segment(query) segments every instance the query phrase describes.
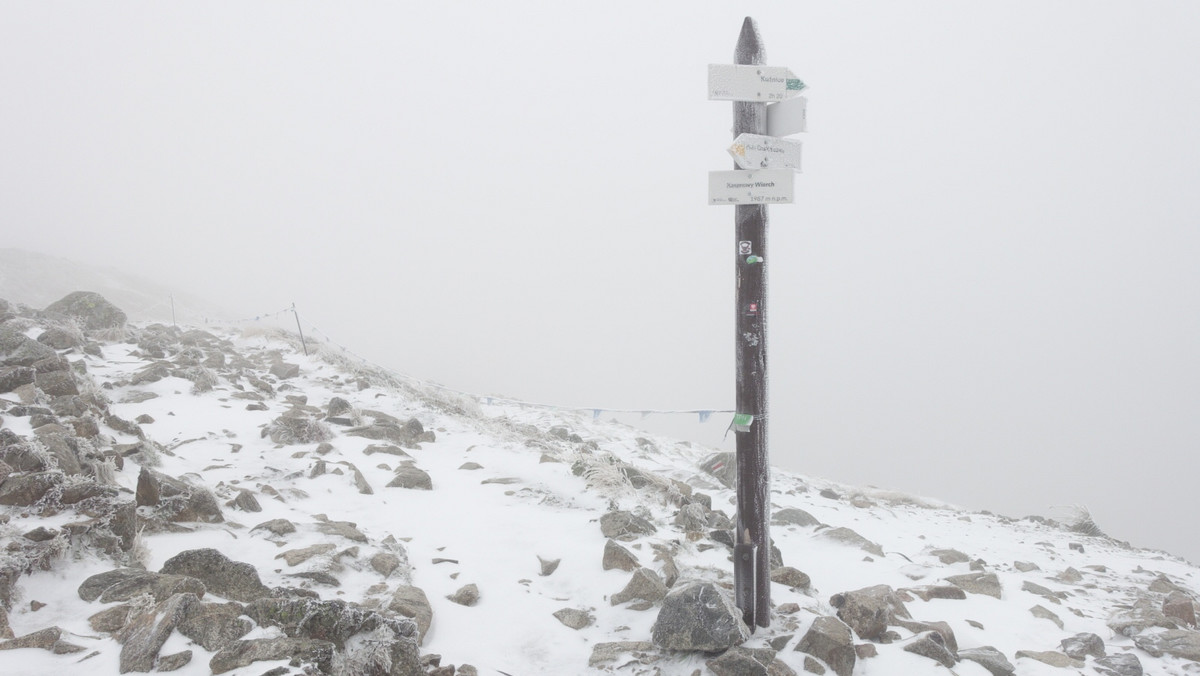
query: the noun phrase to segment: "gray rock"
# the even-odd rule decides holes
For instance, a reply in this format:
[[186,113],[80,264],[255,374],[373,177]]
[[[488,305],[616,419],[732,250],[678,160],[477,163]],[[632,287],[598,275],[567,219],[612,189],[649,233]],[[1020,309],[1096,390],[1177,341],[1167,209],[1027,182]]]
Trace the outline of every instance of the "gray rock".
[[1022,650],[1016,652],[1016,658],[1023,658],[1032,659],[1057,668],[1065,668],[1072,667],[1079,668],[1085,665],[1083,661],[1074,659],[1061,652],[1053,651],[1034,651]]
[[966,592],[962,589],[958,587],[947,585],[927,585],[919,587],[906,588],[902,591],[912,594],[924,601],[928,601],[932,599],[957,600],[966,600]]
[[357,427],[346,431],[345,434],[380,441],[389,441],[402,446],[411,447],[420,441],[433,441],[432,433],[427,435],[421,423],[414,418],[403,424],[388,420],[377,419],[370,425]]
[[477,585],[472,583],[462,587],[452,594],[445,597],[456,604],[470,607],[476,605],[480,598],[480,593]]
[[940,621],[930,622],[896,618],[896,624],[916,634],[932,631],[937,633],[941,638],[943,644],[952,655],[957,655],[958,650],[958,646],[956,638],[952,628],[948,623]]
[[320,571],[308,571],[298,573],[286,574],[285,577],[302,578],[324,585],[334,587],[338,587],[342,584],[337,578],[328,572]]
[[633,574],[630,580],[624,588],[610,597],[610,603],[615,606],[636,599],[644,600],[653,603],[663,600],[668,590],[661,578],[655,571],[647,568],[638,568]]
[[1046,619],[1057,625],[1059,629],[1063,629],[1064,625],[1061,619],[1053,612],[1040,605],[1036,605],[1029,609],[1031,613],[1035,618]]
[[79,390],[74,375],[69,371],[57,371],[37,374],[35,378],[35,386],[47,395],[53,397],[79,395]]
[[2,366],[0,369],[0,394],[11,392],[22,386],[30,384],[35,381],[35,372],[33,368],[26,366]]
[[790,525],[802,527],[815,526],[820,525],[820,521],[804,510],[797,508],[786,508],[772,513],[772,524],[785,526]]
[[594,647],[588,663],[590,667],[596,667],[608,662],[616,661],[624,655],[631,653],[638,659],[648,656],[648,652],[654,650],[654,644],[643,641],[624,641],[622,642],[611,642],[597,643]]
[[825,662],[839,676],[851,676],[857,658],[851,628],[835,617],[823,616],[817,618],[794,650],[811,655]]
[[552,615],[566,626],[576,630],[584,628],[594,623],[595,618],[590,612],[580,609],[568,608],[564,608],[557,611]]
[[251,631],[253,623],[241,616],[243,609],[238,603],[215,604],[211,603],[204,603],[191,607],[186,617],[177,627],[178,632],[200,645],[208,651],[217,651],[233,641],[241,638]]
[[1074,659],[1083,659],[1089,655],[1095,658],[1106,657],[1106,651],[1105,644],[1102,638],[1093,633],[1080,633],[1064,639],[1060,643],[1061,651]]
[[110,571],[90,576],[79,586],[77,592],[81,599],[88,602],[94,601],[100,597],[106,589],[118,583],[145,575],[149,572],[138,568],[120,568]]
[[886,585],[876,585],[863,589],[835,594],[830,600],[830,604],[837,609],[837,617],[844,622],[863,640],[877,641],[881,638],[889,625],[894,624],[897,617],[907,618],[911,617],[903,603],[892,589]]
[[108,603],[126,601],[143,594],[150,594],[156,603],[164,602],[176,594],[192,594],[199,598],[205,594],[207,587],[199,580],[189,576],[161,574],[142,570],[140,575],[130,576],[118,581],[104,589],[98,600],[102,603]]
[[1165,616],[1177,621],[1181,627],[1195,627],[1197,623],[1195,612],[1195,608],[1192,597],[1185,592],[1174,590],[1168,593],[1162,604],[1162,611]]
[[750,631],[742,619],[742,613],[722,588],[710,582],[692,582],[678,585],[666,595],[651,632],[652,640],[655,645],[668,650],[682,650],[712,652],[724,650],[749,640]]
[[712,671],[715,676],[795,676],[796,672],[780,660],[776,659],[774,650],[762,648],[758,649],[750,649],[740,646],[734,646],[723,653],[718,657],[706,662],[706,666]]
[[56,350],[64,350],[83,346],[85,339],[78,331],[72,331],[59,326],[53,326],[48,328],[37,336],[36,340],[40,343],[44,344]]
[[737,467],[736,462],[736,454],[731,452],[721,452],[708,457],[700,466],[702,470],[715,478],[728,488],[736,488]]
[[424,471],[414,466],[406,466],[402,465],[396,469],[395,476],[386,486],[420,490],[432,490],[432,481],[430,475]]
[[1176,629],[1180,626],[1172,619],[1167,617],[1160,609],[1160,605],[1153,598],[1143,597],[1136,600],[1132,607],[1120,609],[1110,615],[1107,624],[1114,632],[1128,637],[1132,637],[1151,627],[1158,627],[1170,629]]
[[1098,658],[1093,664],[1098,672],[1107,676],[1143,676],[1143,668],[1137,656],[1131,653],[1125,653]]
[[286,519],[275,519],[255,525],[251,530],[265,529],[274,534],[280,536],[296,532],[296,528],[294,524]]
[[227,503],[227,505],[246,512],[261,512],[262,508],[252,491],[243,489],[238,491],[237,497]]
[[29,648],[35,648],[49,651],[55,654],[70,654],[84,651],[84,647],[70,643],[63,638],[69,633],[59,627],[55,626],[28,634],[9,640],[0,642],[0,650],[7,650]]
[[839,527],[818,532],[815,537],[836,542],[861,549],[871,554],[879,557],[883,557],[884,553],[880,545],[870,541],[851,529],[843,527]]
[[245,614],[263,627],[279,627],[288,637],[331,641],[339,651],[345,648],[347,641],[356,635],[386,628],[393,636],[406,642],[414,655],[418,650],[416,640],[417,627],[411,620],[389,616],[340,600],[325,601],[306,598],[263,598],[246,605]]
[[11,628],[9,623],[7,611],[4,606],[0,603],[0,639],[9,639],[14,638],[14,633]]
[[540,567],[540,576],[548,576],[553,574],[557,569],[561,562],[561,559],[544,559],[538,555],[538,559]]
[[334,417],[345,416],[353,411],[353,407],[350,402],[341,397],[333,396],[328,403],[326,411],[327,417]]
[[[324,534],[341,536],[354,541],[364,543],[368,542],[367,536],[357,529],[356,524],[352,522],[338,521],[331,521],[327,519],[323,519],[316,524],[317,530]],[[318,519],[324,515],[317,515]]]
[[1132,637],[1135,645],[1155,657],[1160,657],[1165,654],[1193,661],[1200,661],[1200,632],[1180,629],[1172,629],[1160,632],[1146,633]]
[[1015,672],[1015,668],[1000,651],[991,646],[984,646],[978,648],[959,650],[958,655],[959,659],[972,661],[981,665],[993,676],[1012,676]]
[[335,550],[337,546],[330,543],[322,543],[299,549],[288,550],[275,556],[276,559],[283,558],[288,566],[293,567],[315,556],[327,554]]
[[998,578],[995,573],[974,572],[966,574],[947,577],[947,581],[969,593],[986,595],[1001,599],[1002,588]]
[[270,591],[261,581],[255,568],[251,564],[233,561],[217,550],[205,548],[181,552],[164,563],[161,572],[195,577],[204,583],[209,593],[233,600],[247,602],[270,595]]
[[238,640],[221,649],[209,662],[209,668],[213,674],[219,674],[249,665],[257,661],[270,661],[288,659],[315,664],[322,673],[331,673],[334,644],[328,641],[283,637],[267,639]]
[[1030,562],[1015,561],[1013,565],[1019,572],[1030,572],[1040,570],[1040,568],[1037,564]]
[[372,556],[370,560],[371,567],[377,572],[387,578],[400,566],[401,559],[394,554],[386,552],[379,552]]
[[903,650],[937,661],[947,668],[953,667],[957,660],[956,656],[947,647],[941,634],[935,631],[926,631],[916,636],[903,646]]
[[424,591],[418,587],[406,585],[402,585],[395,590],[388,606],[390,610],[415,621],[420,643],[422,643],[432,623],[433,613],[430,603]]
[[308,417],[298,416],[293,416],[285,414],[275,419],[263,429],[262,435],[270,438],[273,443],[286,445],[309,444],[329,441],[333,436],[332,430],[323,422]]
[[199,599],[193,594],[177,594],[158,604],[153,608],[133,616],[128,623],[117,635],[117,640],[122,643],[120,654],[120,673],[126,673],[131,671],[148,672],[152,670],[159,651],[177,625],[182,622],[191,607],[200,603]]
[[9,366],[20,366],[31,367],[34,363],[47,358],[57,357],[55,350],[32,339],[8,325],[0,325],[0,365]]
[[1065,594],[1055,592],[1046,587],[1027,580],[1022,583],[1022,591],[1026,591],[1043,597],[1055,604],[1060,604],[1062,598],[1065,598]]
[[94,631],[113,634],[117,633],[127,624],[134,609],[130,604],[119,604],[107,608],[94,614],[88,618],[89,625]]
[[613,540],[610,539],[606,541],[604,550],[602,566],[604,570],[618,569],[629,572],[638,568],[638,559],[632,552]]
[[627,511],[616,511],[607,513],[600,518],[601,531],[605,537],[612,538],[633,537],[639,535],[647,535],[655,533],[656,529],[650,522]]
[[970,560],[967,555],[957,550],[951,549],[934,549],[929,552],[933,556],[937,557],[942,564],[951,565],[957,563],[965,563]]
[[98,293],[85,291],[76,291],[47,306],[45,312],[65,315],[80,322],[84,330],[117,329],[124,327],[127,320],[126,314]]
[[39,501],[53,488],[63,482],[63,473],[55,470],[18,475],[11,474],[0,483],[0,505],[21,506],[31,506]]
[[190,650],[185,650],[178,653],[158,657],[156,672],[169,672],[178,670],[190,663],[194,653]]
[[272,365],[270,369],[270,373],[277,378],[281,380],[289,379],[299,376],[300,372],[300,367],[296,364],[279,362]]
[[678,511],[673,520],[673,524],[685,532],[704,532],[708,527],[708,511],[702,504],[696,503],[690,503],[685,505]]

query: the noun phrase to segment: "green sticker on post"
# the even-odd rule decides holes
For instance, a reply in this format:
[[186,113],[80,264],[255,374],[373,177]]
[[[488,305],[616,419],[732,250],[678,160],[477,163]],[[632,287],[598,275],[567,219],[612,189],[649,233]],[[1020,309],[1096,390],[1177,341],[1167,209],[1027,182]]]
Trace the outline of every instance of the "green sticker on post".
[[754,420],[754,416],[751,414],[738,413],[734,415],[732,424],[736,432],[748,432]]

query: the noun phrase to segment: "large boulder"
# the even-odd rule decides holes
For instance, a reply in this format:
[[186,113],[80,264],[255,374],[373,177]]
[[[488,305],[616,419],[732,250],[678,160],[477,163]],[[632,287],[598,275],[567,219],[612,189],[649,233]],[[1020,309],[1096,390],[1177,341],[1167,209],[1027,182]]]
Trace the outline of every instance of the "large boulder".
[[165,562],[160,572],[170,574],[190,576],[201,580],[209,592],[229,599],[244,602],[250,602],[270,595],[270,590],[261,581],[257,571],[251,564],[233,561],[217,550],[207,548],[181,552]]
[[244,612],[261,627],[279,627],[288,637],[329,641],[342,650],[353,636],[387,627],[393,637],[406,641],[411,647],[411,653],[417,657],[417,627],[411,620],[384,615],[341,600],[326,601],[303,598],[282,599],[278,598],[261,598],[247,605]]
[[133,617],[117,636],[118,641],[122,643],[120,654],[120,673],[126,673],[131,671],[148,672],[152,670],[161,648],[179,623],[183,621],[190,609],[201,602],[194,594],[176,594],[165,601]]
[[981,646],[983,647],[961,650],[957,653],[960,660],[969,660],[981,665],[993,676],[1013,676],[1015,668],[1002,652],[991,646]]
[[432,623],[433,613],[431,605],[424,591],[418,587],[407,585],[401,585],[395,591],[389,604],[388,609],[412,620],[416,623],[418,634],[418,642],[422,643]]
[[84,330],[117,329],[125,326],[127,319],[126,314],[98,293],[83,291],[76,291],[45,307],[45,312],[63,314],[78,321]]
[[1161,657],[1164,653],[1172,656],[1194,661],[1200,661],[1200,632],[1180,629],[1175,629],[1154,633],[1147,633],[1132,637],[1135,645],[1155,657]]
[[974,572],[970,573],[946,577],[947,581],[969,593],[986,595],[1001,599],[1002,587],[996,573]]
[[655,526],[647,520],[627,511],[614,511],[605,514],[600,519],[601,532],[608,538],[632,538],[638,535],[648,535],[656,532]]
[[280,637],[272,638],[234,641],[215,654],[209,662],[209,668],[213,674],[219,674],[249,665],[257,661],[271,661],[287,659],[295,660],[297,664],[308,663],[316,664],[321,673],[332,673],[332,663],[334,652],[334,645],[329,641]]
[[723,589],[710,582],[693,582],[678,585],[666,596],[651,631],[653,643],[667,650],[689,650],[711,652],[721,651],[749,640],[750,631],[742,619],[742,613]]
[[876,585],[868,588],[836,594],[830,598],[830,605],[837,609],[837,617],[850,626],[861,639],[872,641],[880,640],[889,625],[896,624],[896,617],[905,618],[911,617],[903,603],[889,585]]
[[654,603],[663,599],[667,594],[667,587],[658,574],[653,570],[646,568],[640,568],[636,570],[624,589],[610,596],[610,604],[617,605],[636,599],[647,601]]
[[817,618],[796,647],[796,651],[803,652],[824,661],[839,676],[851,676],[857,658],[851,628],[835,617],[823,616]]
[[0,329],[0,365],[11,366],[23,366],[30,367],[36,362],[57,356],[57,351],[27,336],[9,325],[2,325]]

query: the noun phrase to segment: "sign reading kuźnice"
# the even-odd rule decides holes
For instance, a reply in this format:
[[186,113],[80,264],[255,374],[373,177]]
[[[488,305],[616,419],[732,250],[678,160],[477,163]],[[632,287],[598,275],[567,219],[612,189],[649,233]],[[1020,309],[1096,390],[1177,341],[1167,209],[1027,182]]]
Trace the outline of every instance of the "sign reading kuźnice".
[[708,74],[708,100],[743,101],[763,102],[786,100],[798,95],[806,86],[792,71],[785,67],[757,65],[710,64]]

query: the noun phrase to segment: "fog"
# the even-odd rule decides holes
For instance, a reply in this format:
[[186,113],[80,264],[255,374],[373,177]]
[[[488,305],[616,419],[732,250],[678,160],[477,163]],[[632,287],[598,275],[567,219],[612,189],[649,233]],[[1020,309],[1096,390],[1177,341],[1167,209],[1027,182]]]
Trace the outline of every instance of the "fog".
[[[393,369],[464,391],[588,408],[644,410],[730,409],[733,403],[733,208],[707,206],[707,171],[730,168],[731,104],[706,100],[707,63],[729,63],[744,15],[758,20],[769,64],[789,67],[808,84],[808,127],[795,204],[770,207],[770,452],[774,466],[840,481],[896,489],[1017,517],[1082,504],[1109,535],[1200,560],[1200,543],[1190,522],[1200,438],[1200,168],[1200,5],[1188,2],[671,2],[654,3],[6,2],[0,10],[0,244],[135,273],[227,308],[233,318],[292,322],[272,313],[295,304],[306,330]],[[719,446],[728,417],[654,416],[643,422]]]

